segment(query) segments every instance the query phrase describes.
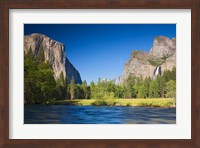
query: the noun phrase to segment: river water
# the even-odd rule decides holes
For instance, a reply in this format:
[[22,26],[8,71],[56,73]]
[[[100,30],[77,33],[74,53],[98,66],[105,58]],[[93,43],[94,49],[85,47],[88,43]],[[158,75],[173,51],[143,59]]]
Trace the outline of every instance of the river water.
[[161,108],[141,107],[131,107],[109,106],[81,106],[61,105],[24,105],[24,124],[176,124],[176,108]]

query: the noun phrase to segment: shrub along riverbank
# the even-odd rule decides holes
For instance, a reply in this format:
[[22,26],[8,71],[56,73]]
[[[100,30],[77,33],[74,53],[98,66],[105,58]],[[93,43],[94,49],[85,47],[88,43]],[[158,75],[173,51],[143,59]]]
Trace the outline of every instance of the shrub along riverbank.
[[135,106],[152,107],[175,107],[174,103],[175,101],[174,99],[170,98],[151,98],[149,99],[108,99],[104,100],[90,99],[83,99],[65,100],[58,100],[46,102],[46,104],[63,105],[81,105],[88,106],[86,105],[104,106]]

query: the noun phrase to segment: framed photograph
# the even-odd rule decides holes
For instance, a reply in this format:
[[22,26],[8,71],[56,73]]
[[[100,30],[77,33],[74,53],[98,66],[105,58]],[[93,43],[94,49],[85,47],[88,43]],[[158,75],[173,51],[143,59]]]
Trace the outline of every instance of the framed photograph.
[[105,147],[199,147],[200,134],[199,121],[199,75],[199,54],[200,26],[199,22],[200,14],[200,1],[153,1],[149,0],[143,1],[126,1],[122,0],[110,1],[81,1],[75,2],[67,0],[53,1],[3,1],[1,3],[1,32],[0,36],[1,74],[1,97],[0,103],[1,107],[0,126],[1,134],[1,147],[92,147],[96,146]]

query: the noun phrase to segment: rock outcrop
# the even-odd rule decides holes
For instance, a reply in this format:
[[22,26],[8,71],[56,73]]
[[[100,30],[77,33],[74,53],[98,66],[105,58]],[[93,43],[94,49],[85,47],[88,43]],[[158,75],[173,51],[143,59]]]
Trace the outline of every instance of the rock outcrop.
[[173,55],[176,49],[176,45],[175,38],[172,39],[172,40],[166,37],[162,36],[157,36],[159,37],[155,37],[154,42],[149,54],[151,55],[149,56],[154,56],[158,58],[163,58],[161,57],[169,56]]
[[24,50],[26,55],[30,49],[35,57],[37,57],[39,50],[44,50],[44,56],[46,61],[50,61],[49,62],[53,69],[54,73],[54,78],[56,79],[60,77],[61,72],[63,72],[65,78],[67,75],[68,83],[72,78],[72,76],[75,80],[75,83],[82,83],[81,78],[79,73],[76,69],[70,62],[67,58],[66,56],[65,47],[63,44],[56,41],[44,35],[37,33],[33,33],[35,34],[28,35],[24,37]]
[[127,78],[129,75],[133,75],[139,77],[148,77],[155,78],[159,73],[160,75],[166,70],[172,70],[172,68],[176,66],[176,39],[174,38],[170,39],[166,37],[162,36],[159,36],[155,38],[153,45],[149,53],[145,52],[141,50],[133,50],[133,51],[129,60],[125,63],[124,67],[124,71],[123,80]]

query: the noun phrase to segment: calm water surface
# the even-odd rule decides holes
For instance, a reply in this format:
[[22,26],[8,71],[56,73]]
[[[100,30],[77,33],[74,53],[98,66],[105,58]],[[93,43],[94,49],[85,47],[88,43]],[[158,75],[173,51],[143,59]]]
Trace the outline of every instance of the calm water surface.
[[59,105],[24,105],[24,123],[27,124],[176,124],[176,108],[160,108],[140,107],[127,107],[111,106],[113,107],[105,106],[79,106]]

